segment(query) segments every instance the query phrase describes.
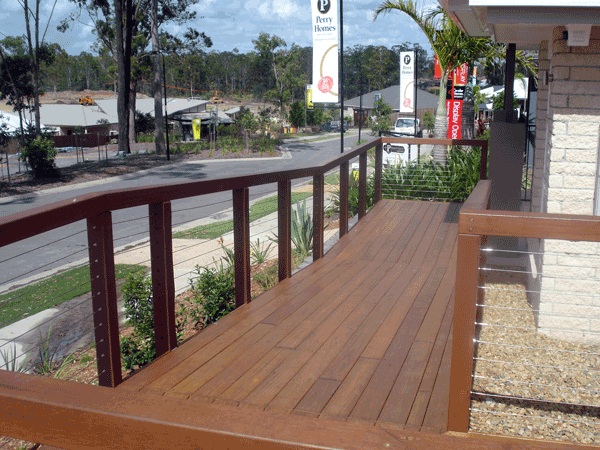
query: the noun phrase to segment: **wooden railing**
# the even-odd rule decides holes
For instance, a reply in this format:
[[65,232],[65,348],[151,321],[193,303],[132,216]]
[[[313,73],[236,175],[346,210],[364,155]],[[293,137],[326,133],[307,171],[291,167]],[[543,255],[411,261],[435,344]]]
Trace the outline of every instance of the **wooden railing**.
[[366,215],[367,153],[370,149],[375,148],[374,203],[381,199],[382,145],[389,142],[416,144],[466,145],[482,147],[481,170],[482,178],[486,178],[487,157],[487,141],[469,140],[443,140],[396,138],[380,138],[371,140],[319,166],[220,179],[128,189],[82,195],[6,217],[0,218],[0,248],[27,238],[85,219],[87,226],[96,347],[100,385],[113,387],[122,383],[112,223],[112,211],[145,205],[149,208],[151,271],[154,311],[154,321],[157,357],[176,348],[176,339],[171,218],[171,201],[179,199],[232,190],[234,222],[234,243],[236,308],[250,301],[249,187],[277,182],[278,188],[279,281],[291,277],[291,183],[293,179],[312,177],[314,190],[313,227],[314,260],[323,257],[324,173],[340,167],[340,239],[348,232],[348,218],[349,160],[359,157],[358,218]]
[[454,313],[449,405],[448,431],[467,432],[469,428],[469,421],[474,354],[474,339],[476,331],[476,318],[480,313],[477,306],[478,298],[482,291],[477,288],[483,284],[479,268],[483,265],[481,248],[485,245],[488,236],[515,237],[600,242],[600,217],[592,216],[486,210],[489,206],[489,182],[480,182],[460,211],[459,226],[457,268]]

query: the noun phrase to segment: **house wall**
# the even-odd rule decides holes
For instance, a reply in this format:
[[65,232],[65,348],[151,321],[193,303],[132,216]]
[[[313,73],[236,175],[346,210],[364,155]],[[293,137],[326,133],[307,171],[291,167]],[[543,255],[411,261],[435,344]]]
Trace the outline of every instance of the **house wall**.
[[[563,39],[564,27],[556,27],[549,43],[540,45],[540,72],[548,65],[550,77],[548,86],[539,85],[534,182],[533,210],[550,213],[591,215],[600,213],[595,206],[597,186],[600,130],[600,27],[593,27],[589,47],[569,47]],[[600,343],[600,245],[588,242],[578,243],[556,240],[545,240],[545,242],[530,242],[532,251],[543,251],[543,255],[532,256],[543,275],[531,278],[530,291],[539,282],[539,303],[538,330],[553,337],[570,340],[583,340],[587,343]],[[536,300],[533,294],[530,300],[535,309]]]

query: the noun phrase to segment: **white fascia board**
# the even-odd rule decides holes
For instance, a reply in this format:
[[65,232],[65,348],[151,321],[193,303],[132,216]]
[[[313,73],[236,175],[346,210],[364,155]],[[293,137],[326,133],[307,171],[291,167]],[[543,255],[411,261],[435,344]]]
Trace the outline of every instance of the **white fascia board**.
[[487,18],[486,20],[488,24],[557,24],[555,25],[570,23],[595,24],[600,22],[600,7],[592,8],[577,8],[565,7],[548,9],[548,8],[517,7],[513,8],[490,7],[487,10]]
[[469,0],[469,6],[492,7],[514,6],[523,7],[590,7],[590,0],[509,0]]

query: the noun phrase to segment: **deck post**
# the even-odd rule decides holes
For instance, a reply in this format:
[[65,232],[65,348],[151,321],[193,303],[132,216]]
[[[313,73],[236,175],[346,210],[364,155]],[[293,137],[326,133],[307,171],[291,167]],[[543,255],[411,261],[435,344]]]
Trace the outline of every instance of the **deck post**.
[[361,153],[359,157],[359,188],[358,211],[358,217],[359,219],[363,218],[366,214],[366,195],[367,173],[367,151]]
[[117,301],[115,274],[112,221],[112,215],[109,210],[96,216],[87,218],[87,225],[90,269],[93,313],[99,382],[100,386],[115,387],[122,382]]
[[175,294],[173,268],[172,237],[172,220],[171,201],[149,204],[151,268],[153,292],[155,344],[157,357],[167,353],[177,347],[177,339],[175,315]]
[[453,328],[448,419],[448,431],[467,432],[469,424],[470,395],[472,384],[476,309],[479,275],[480,250],[483,237],[478,235],[458,234],[458,243]]
[[340,217],[339,218],[339,238],[341,239],[348,231],[348,219],[349,207],[348,203],[349,175],[349,166],[348,162],[340,164],[340,171],[339,210]]
[[487,171],[488,149],[488,141],[486,140],[481,140],[481,146],[480,169],[480,180],[486,180],[487,178]]
[[233,190],[234,250],[235,289],[236,295],[236,308],[250,302],[251,298],[250,273],[250,239],[249,216],[249,188],[242,188]]
[[381,139],[376,146],[375,151],[375,163],[374,196],[374,204],[380,201],[382,196],[382,159],[383,145]]
[[279,280],[280,282],[290,277],[292,268],[291,247],[291,181],[291,180],[278,181],[278,258]]
[[313,176],[313,262],[323,257],[324,247],[324,185],[324,174],[319,174]]

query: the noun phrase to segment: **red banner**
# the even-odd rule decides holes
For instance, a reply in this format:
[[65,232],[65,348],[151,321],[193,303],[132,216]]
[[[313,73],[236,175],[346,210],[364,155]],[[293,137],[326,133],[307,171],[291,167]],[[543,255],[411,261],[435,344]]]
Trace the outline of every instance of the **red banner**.
[[451,99],[452,100],[447,100],[448,124],[448,130],[447,139],[461,139],[461,127],[462,105],[463,101]]
[[440,68],[438,60],[437,55],[435,55],[434,60],[434,79],[436,80],[441,79],[441,68]]
[[464,86],[467,84],[468,70],[468,65],[469,64],[465,63],[453,70],[454,77],[453,75],[453,77],[455,86]]

